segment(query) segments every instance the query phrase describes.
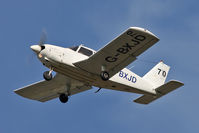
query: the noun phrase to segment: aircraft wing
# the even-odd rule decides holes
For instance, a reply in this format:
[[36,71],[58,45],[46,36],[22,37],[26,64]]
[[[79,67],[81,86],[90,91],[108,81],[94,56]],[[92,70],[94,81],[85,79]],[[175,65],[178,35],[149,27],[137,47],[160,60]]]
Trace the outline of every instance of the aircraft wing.
[[130,27],[130,28],[120,35],[113,40],[88,59],[78,62],[74,63],[74,65],[82,69],[91,73],[99,75],[100,74],[102,70],[102,65],[108,73],[109,73],[110,77],[114,75],[120,70],[129,65],[132,61],[136,60],[137,55],[138,56],[146,50],[160,40],[152,33],[142,28],[134,27]]
[[67,84],[70,84],[71,86],[70,92],[71,94],[72,95],[85,91],[92,88],[90,87],[92,86],[87,86],[80,82],[75,80],[72,80],[65,76],[60,74],[56,74],[56,76],[50,81],[40,81],[36,83],[34,83],[25,87],[15,90],[13,91],[17,94],[29,99],[36,100],[43,102],[48,101],[55,98],[60,97],[58,96],[62,93],[66,93],[67,92],[66,87]]

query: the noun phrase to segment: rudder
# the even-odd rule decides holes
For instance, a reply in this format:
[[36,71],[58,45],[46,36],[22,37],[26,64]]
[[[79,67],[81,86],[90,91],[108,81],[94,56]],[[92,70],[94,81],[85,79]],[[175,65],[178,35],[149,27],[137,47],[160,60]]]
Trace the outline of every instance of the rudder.
[[152,84],[154,88],[156,88],[164,84],[168,74],[170,68],[171,67],[163,63],[163,61],[160,61],[157,65],[153,67],[150,71],[143,76],[143,79],[147,81],[151,84]]

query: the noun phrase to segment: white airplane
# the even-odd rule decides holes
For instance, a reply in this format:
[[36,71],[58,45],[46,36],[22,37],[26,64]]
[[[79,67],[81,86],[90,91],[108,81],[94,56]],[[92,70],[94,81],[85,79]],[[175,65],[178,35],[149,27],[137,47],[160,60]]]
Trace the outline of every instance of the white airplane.
[[[45,80],[37,82],[19,89],[13,91],[16,93],[28,99],[37,100],[41,102],[45,102],[58,97],[62,103],[66,103],[68,100],[68,96],[69,96],[88,90],[92,88],[92,86],[99,87],[99,90],[95,92],[97,92],[102,88],[110,89],[120,91],[142,94],[142,96],[133,101],[141,104],[148,104],[166,94],[184,85],[184,84],[178,81],[172,80],[166,83],[165,82],[167,76],[169,71],[170,67],[161,61],[147,73],[142,77],[137,75],[125,67],[135,60],[142,53],[157,42],[160,41],[154,34],[147,30],[142,28],[136,27],[130,27],[130,28],[110,42],[98,51],[93,50],[82,45],[69,48],[66,48],[48,44],[44,44],[42,41],[37,45],[32,45],[31,48],[37,55],[38,58],[44,66],[48,67],[49,71],[44,72],[43,76]],[[53,71],[57,72],[53,78],[52,73]]]

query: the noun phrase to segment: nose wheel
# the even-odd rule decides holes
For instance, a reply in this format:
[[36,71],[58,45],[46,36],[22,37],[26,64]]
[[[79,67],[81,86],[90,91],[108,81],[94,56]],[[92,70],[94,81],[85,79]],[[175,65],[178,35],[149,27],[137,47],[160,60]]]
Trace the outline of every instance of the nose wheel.
[[47,71],[43,73],[43,78],[47,81],[48,81],[52,80],[53,76],[52,75],[52,71]]
[[68,100],[68,95],[64,94],[60,94],[59,99],[62,103],[66,103]]

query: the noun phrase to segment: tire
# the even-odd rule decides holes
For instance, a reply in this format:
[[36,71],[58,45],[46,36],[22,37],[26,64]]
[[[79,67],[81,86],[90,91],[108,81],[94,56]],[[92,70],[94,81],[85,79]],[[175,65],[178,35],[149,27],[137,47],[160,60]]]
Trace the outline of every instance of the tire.
[[109,73],[105,71],[103,71],[103,73],[102,71],[100,75],[102,80],[107,81],[109,78]]
[[66,103],[68,100],[68,96],[65,94],[60,94],[59,99],[62,103]]
[[49,75],[49,71],[47,71],[43,73],[43,78],[47,81],[53,80],[52,79],[52,73],[50,74]]

